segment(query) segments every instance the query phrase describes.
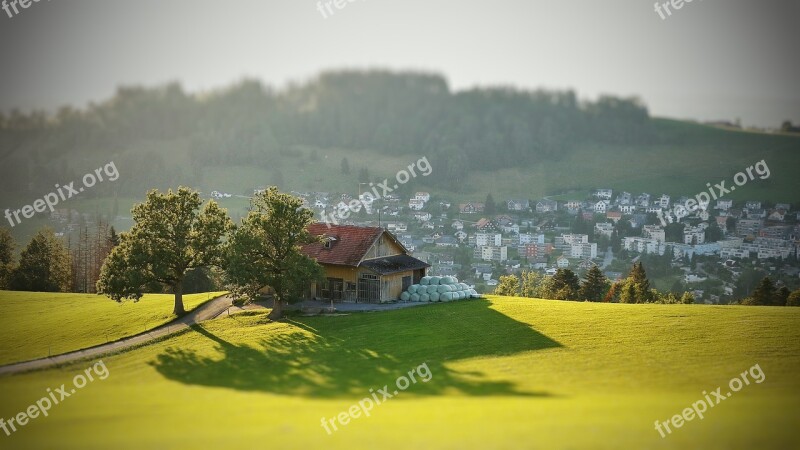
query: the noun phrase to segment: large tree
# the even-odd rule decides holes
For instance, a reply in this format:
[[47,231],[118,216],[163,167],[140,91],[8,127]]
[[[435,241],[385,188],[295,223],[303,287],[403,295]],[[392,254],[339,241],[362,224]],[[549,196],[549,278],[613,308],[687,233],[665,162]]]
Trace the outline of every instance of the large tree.
[[68,251],[60,240],[48,229],[43,229],[36,234],[21,253],[18,267],[13,272],[11,282],[11,288],[15,290],[49,292],[65,292],[69,290],[71,279],[71,263]]
[[104,294],[119,302],[126,298],[136,300],[140,299],[147,285],[157,283],[170,287],[174,293],[174,315],[186,314],[182,299],[184,281],[188,272],[194,269],[219,265],[221,261],[222,240],[231,229],[232,223],[225,210],[220,208],[213,200],[203,206],[198,192],[182,187],[174,192],[161,193],[155,190],[149,191],[145,202],[134,206],[132,212],[135,223],[130,232],[119,234],[119,242],[104,263],[97,285],[98,293]]
[[274,293],[274,306],[269,318],[276,320],[283,316],[283,303],[298,300],[302,294],[302,290],[313,282],[319,282],[323,275],[322,268],[314,261],[300,252],[303,245],[318,242],[319,238],[310,234],[307,229],[313,220],[313,211],[302,207],[302,199],[278,191],[276,187],[272,186],[254,197],[251,202],[250,212],[234,230],[226,247],[226,275],[234,291],[245,295],[252,299],[264,288],[269,287]]

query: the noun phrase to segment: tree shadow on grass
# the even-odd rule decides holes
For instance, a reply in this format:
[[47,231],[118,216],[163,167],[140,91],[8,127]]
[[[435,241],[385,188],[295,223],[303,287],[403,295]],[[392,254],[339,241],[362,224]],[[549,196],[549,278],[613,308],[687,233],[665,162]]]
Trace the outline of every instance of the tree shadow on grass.
[[[200,325],[192,326],[194,331],[216,343],[217,354],[205,357],[192,350],[170,347],[150,364],[166,378],[188,384],[323,398],[349,397],[368,394],[370,388],[378,389],[387,384],[393,392],[396,379],[425,364],[429,370],[430,381],[422,382],[428,373],[422,367],[415,373],[416,381],[406,391],[413,395],[458,394],[476,396],[500,395],[519,396],[547,396],[547,393],[521,391],[513,382],[489,378],[484,373],[458,371],[447,367],[447,363],[471,358],[503,356],[562,346],[530,327],[490,308],[486,299],[467,302],[427,306],[377,314],[357,314],[341,317],[306,317],[291,319],[287,323],[297,330],[270,333],[256,345],[231,343]],[[249,332],[247,326],[239,332]]]

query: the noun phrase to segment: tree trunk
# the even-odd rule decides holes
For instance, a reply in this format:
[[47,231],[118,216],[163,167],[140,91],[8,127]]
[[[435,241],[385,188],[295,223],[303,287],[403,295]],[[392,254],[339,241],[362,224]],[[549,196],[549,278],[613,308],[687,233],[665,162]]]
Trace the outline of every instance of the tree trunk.
[[174,286],[174,307],[173,314],[177,316],[182,316],[186,314],[186,313],[182,299],[183,292],[182,280]]
[[283,316],[282,301],[276,293],[273,297],[273,308],[269,315],[268,314],[269,319],[274,320],[280,320]]

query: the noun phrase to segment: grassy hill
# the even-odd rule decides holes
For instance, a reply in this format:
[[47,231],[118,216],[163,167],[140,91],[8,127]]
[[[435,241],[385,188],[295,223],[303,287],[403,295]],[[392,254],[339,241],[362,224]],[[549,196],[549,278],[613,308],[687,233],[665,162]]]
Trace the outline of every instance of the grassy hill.
[[[798,448],[796,409],[800,399],[800,308],[598,304],[494,297],[484,300],[435,305],[383,313],[369,313],[332,317],[296,317],[280,324],[268,321],[263,311],[214,320],[152,345],[103,359],[111,375],[94,382],[10,436],[0,438],[0,448],[249,448],[260,447],[293,448],[701,448],[705,449]],[[45,389],[67,383],[91,363],[86,362],[56,369],[0,379],[0,417],[11,417],[45,394]],[[729,380],[756,364],[764,371],[764,383],[750,385],[663,439],[654,428],[655,420],[665,421],[721,385],[725,393]],[[385,385],[424,363],[431,371],[430,381],[417,383],[329,436],[321,426],[321,418],[331,418]]]
[[[174,296],[170,294],[147,294],[137,303],[128,302],[116,303],[104,296],[85,294],[74,294],[0,291],[0,308],[3,312],[0,319],[0,364],[5,364],[44,357],[89,347],[140,333],[171,321],[176,317],[171,314]],[[189,311],[223,293],[188,294],[184,296],[185,310]]]
[[[773,135],[727,130],[686,122],[655,118],[654,127],[662,134],[671,136],[672,144],[635,146],[583,144],[556,160],[545,160],[506,169],[471,171],[458,191],[435,188],[434,194],[455,200],[483,200],[488,192],[498,200],[516,197],[536,199],[548,195],[575,190],[584,193],[577,198],[584,198],[590,189],[603,187],[634,192],[667,193],[675,196],[696,194],[707,189],[706,183],[716,184],[724,179],[729,187],[735,174],[763,159],[770,169],[769,179],[750,182],[727,196],[736,200],[761,199],[777,202],[800,202],[800,178],[795,173],[800,164],[800,136]],[[246,166],[216,166],[206,168],[197,188],[207,192],[219,190],[236,194],[251,193],[252,188],[279,182],[284,190],[348,192],[358,193],[357,169],[367,167],[372,178],[393,178],[397,172],[425,155],[386,155],[366,150],[304,147],[295,157],[281,159],[280,170]],[[232,209],[243,211],[247,204],[237,199],[221,200]],[[342,174],[340,168],[341,158],[347,158],[351,167],[351,174]],[[190,160],[173,151],[174,162],[188,165]],[[434,165],[431,177],[442,176]],[[165,143],[164,150],[177,147],[171,143]],[[420,176],[417,181],[423,185],[426,180]],[[311,160],[312,153],[316,153],[318,159]]]

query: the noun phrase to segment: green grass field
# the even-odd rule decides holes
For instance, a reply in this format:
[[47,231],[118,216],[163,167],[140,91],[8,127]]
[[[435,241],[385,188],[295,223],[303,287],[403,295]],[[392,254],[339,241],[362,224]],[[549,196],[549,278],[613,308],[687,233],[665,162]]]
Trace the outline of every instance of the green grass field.
[[[8,437],[0,435],[0,448],[121,449],[162,448],[306,448],[477,448],[609,448],[787,449],[800,447],[797,411],[800,401],[800,308],[596,304],[493,297],[489,299],[442,304],[396,311],[328,317],[296,317],[281,323],[267,321],[265,311],[216,319],[163,341],[103,359],[110,376],[92,383]],[[87,361],[61,368],[0,379],[0,417],[8,419],[46,394],[46,389],[68,384],[92,362]],[[655,420],[665,421],[719,386],[726,392],[728,381],[757,363],[766,375],[763,384],[752,384],[663,439],[654,428]],[[330,435],[321,427],[321,418],[331,418],[387,384],[425,362],[431,372],[430,382],[421,381]]]
[[[117,303],[104,296],[88,294],[63,294],[28,292],[0,291],[0,342],[0,364],[5,364],[44,357],[50,353],[58,354],[80,349],[137,334],[173,320],[172,309],[174,296],[170,294],[147,294],[137,303],[129,302]],[[188,311],[223,293],[186,294],[183,300]]]

